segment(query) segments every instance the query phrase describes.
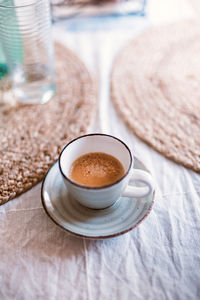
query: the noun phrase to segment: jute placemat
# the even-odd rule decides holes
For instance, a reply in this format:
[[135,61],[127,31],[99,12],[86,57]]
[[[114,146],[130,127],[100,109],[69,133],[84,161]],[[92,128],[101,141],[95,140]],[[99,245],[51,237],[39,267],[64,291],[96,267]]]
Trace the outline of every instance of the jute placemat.
[[[11,92],[5,90],[0,93],[1,98],[0,115],[0,204],[4,203],[29,189],[41,180],[42,180],[48,169],[57,158],[63,146],[72,139],[87,132],[91,123],[92,119],[95,114],[95,94],[93,82],[84,64],[69,50],[61,44],[56,43],[55,48],[56,63],[57,83],[57,92],[55,97],[46,104],[42,105],[23,105],[16,102]],[[5,79],[5,83],[4,88],[8,83]],[[8,99],[10,100],[7,106]]]
[[149,30],[134,40],[120,52],[113,66],[111,77],[111,97],[116,105],[117,109],[125,121],[130,127],[134,133],[161,153],[177,162],[200,173],[200,23],[197,21],[186,21],[182,23],[164,26]]

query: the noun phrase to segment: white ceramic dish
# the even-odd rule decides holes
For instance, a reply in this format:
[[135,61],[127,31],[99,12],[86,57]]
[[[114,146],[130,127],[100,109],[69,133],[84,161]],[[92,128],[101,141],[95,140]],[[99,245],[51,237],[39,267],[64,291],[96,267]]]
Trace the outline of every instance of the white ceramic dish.
[[[58,225],[70,233],[80,237],[95,239],[101,239],[114,237],[125,233],[131,230],[141,223],[150,212],[154,201],[154,196],[155,192],[151,195],[142,199],[132,198],[121,198],[113,205],[107,208],[97,210],[84,207],[76,201],[70,199],[67,189],[64,183],[58,167],[58,161],[49,170],[43,182],[42,186],[41,195],[43,207],[50,218]],[[135,157],[135,168],[140,169],[147,170],[145,166]]]

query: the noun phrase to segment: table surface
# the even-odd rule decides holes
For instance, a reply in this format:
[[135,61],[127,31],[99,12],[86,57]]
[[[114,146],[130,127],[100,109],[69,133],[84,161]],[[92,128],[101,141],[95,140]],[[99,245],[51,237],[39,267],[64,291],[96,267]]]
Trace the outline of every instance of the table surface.
[[200,299],[200,192],[200,176],[192,171],[165,158],[134,136],[119,118],[109,99],[109,74],[113,60],[120,48],[144,30],[154,25],[192,17],[198,15],[197,10],[190,4],[194,1],[159,1],[154,0],[149,1],[147,18],[129,17],[116,20],[112,20],[105,24],[92,23],[85,27],[72,21],[54,25],[54,34],[56,39],[61,40],[81,57],[99,84],[99,99],[98,114],[92,131],[99,131],[117,136],[127,142],[134,154],[143,161],[151,172],[156,182],[156,195],[154,207],[148,218],[135,229],[124,235],[109,240],[85,240],[71,236],[55,225],[46,215],[42,206],[40,196],[41,184],[19,197],[0,207],[0,299],[91,299],[157,299]]

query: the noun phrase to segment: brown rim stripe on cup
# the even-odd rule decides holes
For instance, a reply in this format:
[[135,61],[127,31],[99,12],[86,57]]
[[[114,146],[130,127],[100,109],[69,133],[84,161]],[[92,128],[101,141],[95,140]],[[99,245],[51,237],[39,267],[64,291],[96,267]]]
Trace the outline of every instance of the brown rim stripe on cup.
[[[90,189],[99,190],[109,188],[117,184],[126,177],[130,170],[132,165],[133,160],[131,152],[129,148],[123,141],[116,137],[111,135],[99,133],[91,133],[93,134],[89,134],[83,135],[71,141],[64,147],[59,156],[58,162],[59,166],[59,168],[64,178],[69,182],[73,184],[78,187],[85,189]],[[105,186],[95,187],[89,187],[79,184],[76,182],[67,177],[62,170],[62,169],[60,161],[62,155],[66,148],[72,143],[82,138],[88,137],[89,136],[103,136],[110,137],[116,140],[125,146],[129,153],[130,157],[130,164],[128,169],[125,173],[120,179],[115,182]]]

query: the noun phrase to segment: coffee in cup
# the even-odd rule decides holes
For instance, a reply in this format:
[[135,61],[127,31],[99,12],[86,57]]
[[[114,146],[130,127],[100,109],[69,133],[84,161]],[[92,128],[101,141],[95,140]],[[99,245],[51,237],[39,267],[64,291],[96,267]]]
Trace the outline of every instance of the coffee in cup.
[[92,152],[79,156],[72,164],[70,170],[69,176],[71,179],[79,184],[90,187],[100,187],[109,185],[115,183],[126,173],[122,164],[118,159],[111,155],[106,153],[100,152]]
[[[121,140],[113,136],[99,133],[98,133],[81,136],[67,144],[63,149],[59,157],[59,168],[61,173],[69,195],[73,201],[77,201],[81,204],[89,208],[98,209],[102,209],[113,205],[121,196],[122,202],[124,197],[137,198],[142,198],[147,196],[154,191],[154,184],[152,176],[147,172],[142,170],[134,169],[134,158],[128,146]],[[130,184],[131,181],[141,182],[145,185],[140,187]]]

